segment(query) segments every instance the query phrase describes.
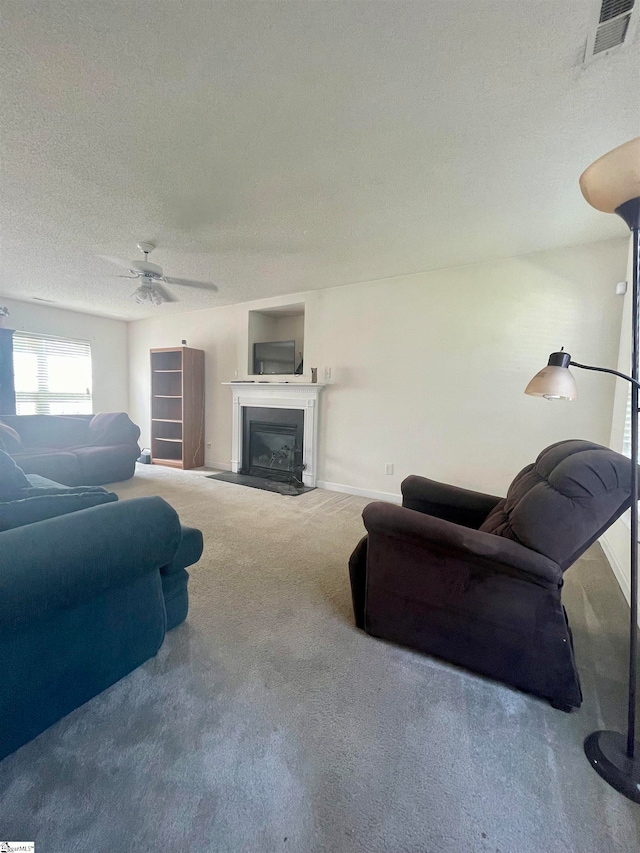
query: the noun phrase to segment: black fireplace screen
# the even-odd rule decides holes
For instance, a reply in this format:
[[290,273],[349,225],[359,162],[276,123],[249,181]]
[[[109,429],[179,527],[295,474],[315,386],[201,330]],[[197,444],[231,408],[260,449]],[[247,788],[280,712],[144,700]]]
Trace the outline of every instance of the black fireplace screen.
[[243,433],[243,461],[241,473],[287,481],[302,479],[303,424],[303,414],[302,410],[272,409],[247,406],[244,410]]
[[295,472],[299,450],[296,445],[295,427],[290,429],[280,426],[253,422],[251,426],[250,445],[250,468],[261,468],[276,472]]

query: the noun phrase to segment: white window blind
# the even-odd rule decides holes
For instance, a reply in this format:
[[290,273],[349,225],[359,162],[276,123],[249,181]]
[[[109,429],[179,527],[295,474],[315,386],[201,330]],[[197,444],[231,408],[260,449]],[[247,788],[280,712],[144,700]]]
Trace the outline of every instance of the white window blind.
[[13,336],[14,346],[14,371],[17,415],[37,414],[67,415],[92,413],[91,377],[91,347],[88,341],[68,339],[16,331]]
[[622,453],[630,458],[631,454],[631,386],[629,383],[629,387],[625,415],[625,419],[622,446]]

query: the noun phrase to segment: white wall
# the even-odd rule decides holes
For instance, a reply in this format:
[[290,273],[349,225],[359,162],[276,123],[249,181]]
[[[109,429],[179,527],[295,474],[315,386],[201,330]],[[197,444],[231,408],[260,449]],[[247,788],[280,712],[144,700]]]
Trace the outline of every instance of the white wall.
[[[316,365],[322,382],[325,367],[332,367],[332,382],[323,391],[320,414],[319,480],[372,494],[399,493],[401,480],[411,472],[500,494],[517,472],[551,442],[572,437],[609,442],[614,386],[598,375],[580,375],[580,399],[570,405],[526,397],[522,392],[529,378],[545,364],[549,353],[563,346],[578,359],[597,364],[614,364],[617,358],[622,299],[614,294],[615,285],[625,274],[627,243],[626,238],[499,261],[388,279],[166,317],[161,316],[129,324],[130,374],[130,413],[143,429],[143,441],[148,442],[149,398],[149,348],[179,345],[181,338],[206,351],[206,390],[207,464],[228,466],[231,456],[231,391],[220,383],[247,376],[248,310],[297,302],[305,302],[305,376]],[[396,467],[392,477],[383,472],[387,461]]]
[[304,355],[304,330],[305,320],[304,315],[298,315],[296,316],[287,316],[280,318],[277,323],[277,328],[278,338],[275,340],[293,340],[295,343],[295,359],[296,367],[298,364],[300,352]]
[[48,306],[0,298],[0,304],[9,307],[10,315],[5,322],[6,326],[17,330],[90,341],[92,354],[93,390],[93,411],[128,411],[128,345],[127,326],[125,322],[60,309]]
[[[603,536],[600,541],[626,599],[630,604],[630,529],[629,512],[615,523]],[[632,277],[632,243],[629,239],[628,259],[626,277],[629,284],[624,300],[624,309],[622,317],[617,369],[628,375],[631,371],[631,341],[632,297],[631,283]],[[609,381],[616,386],[611,425],[610,446],[618,452],[622,450],[625,420],[629,390],[629,383],[625,380],[603,377],[603,381]]]
[[247,360],[247,370],[249,374],[253,374],[253,360],[254,344],[269,341],[276,340],[276,320],[274,317],[255,311],[248,312],[248,337]]

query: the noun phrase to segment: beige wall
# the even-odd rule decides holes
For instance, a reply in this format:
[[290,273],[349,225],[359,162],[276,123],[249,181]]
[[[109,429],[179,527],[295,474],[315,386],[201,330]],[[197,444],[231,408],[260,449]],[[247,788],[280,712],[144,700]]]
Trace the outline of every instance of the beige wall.
[[[564,345],[577,359],[597,364],[614,364],[617,359],[622,299],[615,296],[615,283],[625,276],[627,242],[626,238],[494,262],[431,272],[165,317],[159,311],[157,317],[129,324],[130,376],[130,411],[148,443],[150,347],[179,345],[181,338],[206,351],[207,464],[229,465],[231,454],[231,391],[220,383],[247,376],[248,310],[297,302],[305,302],[305,375],[316,365],[322,382],[326,366],[331,368],[333,377],[321,396],[319,480],[374,495],[399,494],[401,479],[413,473],[502,494],[513,475],[549,443],[573,436],[609,443],[613,385],[592,374],[580,375],[580,399],[568,405],[527,397],[522,393],[528,379],[545,364],[548,353]],[[395,475],[385,475],[385,463],[394,463]]]
[[7,305],[11,314],[4,325],[22,331],[86,340],[91,342],[93,381],[93,411],[128,411],[128,355],[127,326],[125,322],[64,310],[48,306],[0,298],[0,304]]

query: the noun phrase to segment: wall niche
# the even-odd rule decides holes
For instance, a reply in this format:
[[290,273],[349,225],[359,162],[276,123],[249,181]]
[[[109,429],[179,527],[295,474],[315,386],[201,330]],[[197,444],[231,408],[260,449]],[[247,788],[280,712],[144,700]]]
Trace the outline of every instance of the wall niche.
[[303,371],[304,355],[304,331],[305,309],[304,302],[270,308],[248,311],[248,374],[252,376],[282,376],[301,375]]

